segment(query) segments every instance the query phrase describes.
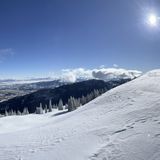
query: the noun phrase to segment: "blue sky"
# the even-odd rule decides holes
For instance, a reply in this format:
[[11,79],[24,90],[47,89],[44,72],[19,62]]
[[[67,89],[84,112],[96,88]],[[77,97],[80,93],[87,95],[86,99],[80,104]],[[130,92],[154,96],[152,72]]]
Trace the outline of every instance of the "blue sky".
[[156,0],[87,0],[0,0],[0,72],[1,78],[12,77],[22,77],[47,76],[49,72],[52,72],[67,68],[77,68],[81,67],[86,68],[95,68],[101,65],[104,65],[110,67],[116,64],[123,68],[134,69],[145,71],[160,67],[160,27],[154,28],[148,26],[145,22],[146,17],[150,10],[157,12],[160,15],[157,11],[160,10],[160,2]]

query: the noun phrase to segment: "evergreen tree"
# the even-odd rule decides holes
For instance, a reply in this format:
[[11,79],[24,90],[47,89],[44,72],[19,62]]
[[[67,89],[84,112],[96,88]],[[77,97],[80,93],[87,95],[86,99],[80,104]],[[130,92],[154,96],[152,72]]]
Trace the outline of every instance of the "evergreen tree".
[[21,114],[25,115],[29,114],[28,108],[24,108],[23,111],[23,113]]
[[80,106],[80,101],[79,101],[73,97],[70,97],[68,100],[68,110],[69,112],[74,110],[78,107]]
[[13,115],[16,115],[16,111],[13,111]]
[[93,92],[94,98],[98,97],[100,95],[98,90],[94,90]]
[[82,105],[86,104],[86,97],[82,96],[80,100],[80,102]]
[[65,104],[65,109],[68,109],[68,104]]
[[9,112],[9,114],[10,116],[14,115],[12,108]]
[[92,94],[90,93],[91,94],[87,94],[86,99],[86,103],[90,102],[92,99]]
[[36,114],[43,114],[43,110],[42,105],[40,102],[40,106],[36,108]]
[[47,105],[45,105],[45,113],[47,113],[48,112]]
[[71,96],[68,100],[68,111],[70,111],[68,112],[73,111],[73,105],[72,98]]
[[21,113],[18,109],[17,114],[17,115],[21,115]]
[[52,112],[52,102],[50,98],[49,103],[49,112]]
[[103,93],[106,92],[107,89],[105,87],[104,89],[98,90],[96,89],[91,92],[90,93],[85,96],[87,97],[83,96],[81,98],[77,98],[77,99],[73,97],[70,97],[68,100],[68,111],[72,111],[78,108],[78,107],[87,103],[99,96]]
[[9,115],[7,110],[5,110],[5,116],[8,116]]
[[76,110],[81,104],[80,103],[80,99],[79,98],[77,99],[73,97],[74,102],[74,106]]
[[63,103],[62,99],[60,99],[58,105],[58,110],[63,110]]

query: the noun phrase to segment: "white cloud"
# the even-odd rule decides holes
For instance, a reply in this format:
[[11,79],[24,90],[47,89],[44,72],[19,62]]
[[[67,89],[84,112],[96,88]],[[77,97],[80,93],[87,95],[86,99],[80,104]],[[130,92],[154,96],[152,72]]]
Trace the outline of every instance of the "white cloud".
[[63,69],[60,74],[60,79],[62,79],[64,81],[74,82],[79,79],[89,79],[93,78],[92,76],[92,72],[93,71],[82,68],[77,68],[75,69]]
[[102,65],[98,68],[105,68],[105,65]]
[[[98,79],[108,81],[114,79],[128,79],[128,78],[132,79],[137,77],[141,75],[143,73],[140,71],[134,70],[130,70],[119,68],[107,68],[103,67],[105,68],[91,69],[78,68],[74,69],[63,69],[59,74],[58,78],[59,78],[64,81],[70,82],[74,82],[81,79],[83,80],[92,79]],[[55,78],[57,79],[57,75]]]
[[140,71],[134,70],[130,70],[119,68],[109,68],[103,67],[105,68],[98,68],[100,67],[93,69],[78,68],[72,69],[64,69],[59,72],[50,72],[47,74],[47,78],[46,76],[40,78],[30,77],[22,79],[9,79],[9,82],[8,83],[8,79],[6,79],[0,80],[1,81],[0,84],[3,83],[10,84],[11,82],[10,81],[14,81],[12,83],[28,83],[44,81],[59,80],[66,82],[75,82],[80,80],[97,79],[107,81],[117,79],[129,79],[127,78],[133,79],[140,76],[143,73]]
[[0,49],[0,61],[1,63],[7,58],[10,56],[14,55],[13,49],[11,48],[6,48],[4,49]]
[[128,70],[120,68],[104,68],[100,69],[96,69],[92,71],[94,72],[92,72],[94,78],[101,79],[107,81],[113,79],[129,79],[127,78],[133,79],[141,75],[142,73],[141,71],[133,70]]
[[118,68],[119,66],[117,64],[113,64],[113,67]]

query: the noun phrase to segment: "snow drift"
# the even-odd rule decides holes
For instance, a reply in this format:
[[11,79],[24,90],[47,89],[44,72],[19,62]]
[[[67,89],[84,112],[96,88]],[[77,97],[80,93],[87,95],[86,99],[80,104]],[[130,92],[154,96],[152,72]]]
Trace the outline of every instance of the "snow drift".
[[132,81],[113,89],[73,112],[59,115],[54,113],[50,113],[43,115],[31,115],[18,117],[16,116],[1,118],[0,121],[0,159],[5,160],[46,160],[117,160],[159,160],[160,154],[160,76],[160,70],[154,70]]

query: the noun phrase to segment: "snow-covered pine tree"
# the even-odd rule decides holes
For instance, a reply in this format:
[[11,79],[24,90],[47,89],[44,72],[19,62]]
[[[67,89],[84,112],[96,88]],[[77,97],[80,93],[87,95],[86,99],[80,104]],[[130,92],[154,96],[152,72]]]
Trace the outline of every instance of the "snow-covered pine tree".
[[5,110],[5,116],[8,116],[9,115],[7,110]]
[[43,114],[43,110],[41,102],[39,107],[36,107],[36,114]]
[[14,113],[12,109],[9,111],[9,115],[11,116],[15,114]]
[[69,112],[75,110],[78,106],[78,102],[74,97],[70,97],[68,100],[68,110]]
[[100,95],[98,90],[95,89],[93,92],[93,94],[94,98],[98,97]]
[[17,114],[17,115],[21,115],[21,113],[18,109]]
[[73,111],[73,105],[72,98],[71,96],[68,100],[68,110],[69,112]]
[[90,102],[92,99],[92,94],[87,94],[86,99],[86,103]]
[[65,104],[65,109],[68,109],[68,104]]
[[48,112],[47,105],[45,105],[45,113],[47,113]]
[[58,105],[58,110],[63,110],[63,103],[62,99],[60,99]]
[[77,109],[80,105],[80,99],[79,98],[77,99],[73,97],[74,107],[74,109]]
[[86,97],[82,96],[80,99],[80,103],[83,105],[86,104]]
[[16,115],[16,111],[13,111],[13,115]]
[[49,103],[49,112],[52,112],[52,102],[50,98]]
[[28,108],[24,108],[23,111],[23,113],[21,114],[25,115],[29,114]]

